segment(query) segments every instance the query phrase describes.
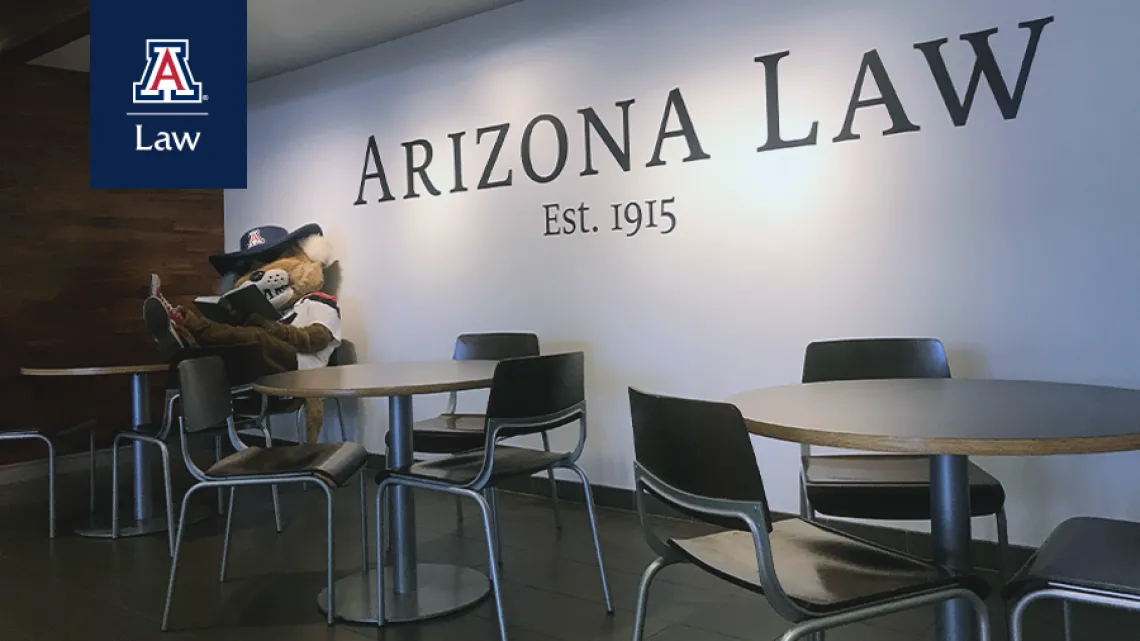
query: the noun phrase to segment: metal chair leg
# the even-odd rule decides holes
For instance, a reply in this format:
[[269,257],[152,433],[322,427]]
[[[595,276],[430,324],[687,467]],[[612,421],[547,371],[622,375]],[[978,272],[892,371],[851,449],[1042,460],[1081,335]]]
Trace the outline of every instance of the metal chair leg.
[[493,528],[497,525],[493,515],[491,506],[483,496],[475,493],[473,497],[479,505],[483,519],[489,558],[489,570],[495,601],[497,619],[499,624],[501,641],[507,641],[507,630],[503,608],[499,571],[501,560],[497,548],[497,541],[499,537],[493,532]]
[[582,484],[594,542],[607,612],[612,614],[614,611],[604,567],[595,507],[590,483],[586,474],[576,463],[568,467],[579,476]]
[[[303,444],[307,443],[307,434],[306,423],[304,415],[304,404],[294,413],[294,421],[296,432],[297,444]],[[308,484],[302,484],[302,491],[306,491],[309,489]],[[265,420],[269,420],[267,416]]]
[[162,468],[166,501],[166,511],[169,551],[172,557],[174,553],[174,529],[175,523],[173,514],[174,508],[171,467],[169,450],[165,443],[161,441],[156,441],[161,453],[162,461]]
[[334,546],[335,542],[334,531],[334,508],[333,497],[331,488],[323,483],[318,483],[324,491],[327,499],[327,601],[326,605],[327,617],[327,623],[330,627],[334,624],[335,610],[334,580],[335,566]]
[[[550,484],[552,506],[555,522],[556,530],[562,531],[562,521],[559,503],[556,477],[553,468],[549,468],[547,472]],[[547,453],[551,451],[548,433],[543,431],[541,435],[544,449]]]
[[380,482],[376,498],[376,534],[377,556],[377,580],[376,587],[377,609],[377,627],[383,627],[385,620],[384,611],[385,601],[384,594],[384,555],[382,551],[386,543],[386,531],[387,521],[385,517],[385,495],[390,483]]
[[801,473],[799,480],[800,515],[803,520],[812,521],[815,519],[815,512],[811,505],[807,495],[806,484],[805,479]]
[[658,572],[668,565],[662,557],[659,557],[649,564],[643,573],[639,584],[634,623],[633,641],[642,641],[644,634],[644,625],[651,582]]
[[161,630],[166,632],[171,608],[181,546],[183,541],[184,529],[187,518],[187,509],[190,503],[190,499],[195,491],[204,486],[196,485],[188,490],[183,499],[176,535],[174,553],[172,561],[167,594],[161,624]]
[[49,486],[48,490],[49,506],[49,539],[54,539],[56,535],[56,514],[55,469],[55,456],[54,445],[50,439],[41,435],[39,437],[47,445],[48,453],[48,464]]
[[[271,485],[271,490],[274,513],[276,532],[280,534],[283,530],[283,524],[279,498],[279,491],[277,485]],[[268,428],[264,422],[259,422],[259,428],[263,434],[267,448],[273,446],[271,434]]]
[[95,435],[93,428],[89,433],[89,514],[95,514],[96,491],[95,487],[96,483],[95,460],[96,451],[95,448]]
[[[224,515],[225,499],[224,492],[224,488],[220,487],[217,490],[217,512],[219,516]],[[215,462],[221,461],[222,456],[222,451],[221,436],[219,435],[214,437],[215,447]]]
[[111,528],[111,537],[113,540],[118,538],[119,528],[119,482],[118,478],[119,466],[118,462],[120,443],[123,434],[116,434],[113,440],[112,449],[112,483]]
[[1005,512],[1003,506],[996,514],[998,542],[998,551],[999,557],[997,567],[1003,586],[1010,578],[1008,570],[1009,556],[1009,547],[1007,521]]
[[[383,549],[386,553],[391,551],[391,538],[386,528],[381,534],[382,538]],[[389,502],[386,496],[379,498],[380,504],[377,508],[387,514],[390,507]],[[378,547],[378,557],[380,552]]]
[[366,575],[369,570],[367,546],[367,466],[360,473],[360,506],[361,510],[360,515],[362,565],[361,572]]
[[1063,629],[1064,641],[1070,641],[1072,637],[1072,612],[1071,603],[1068,601],[1062,601],[1063,625]]
[[232,533],[232,519],[234,512],[234,503],[236,491],[236,487],[230,487],[229,498],[224,534],[222,555],[220,563],[219,582],[224,583],[226,576],[227,568],[228,554]]
[[493,530],[493,536],[495,544],[499,566],[501,568],[503,562],[501,540],[500,522],[498,517],[497,504],[497,498],[495,489],[489,487],[484,490],[484,495],[488,503],[492,518]]

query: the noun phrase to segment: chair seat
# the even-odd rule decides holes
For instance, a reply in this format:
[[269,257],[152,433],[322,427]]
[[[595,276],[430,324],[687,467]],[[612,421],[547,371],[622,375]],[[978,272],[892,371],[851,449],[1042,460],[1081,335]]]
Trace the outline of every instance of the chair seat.
[[1007,585],[1003,592],[1006,598],[1038,589],[1053,586],[1102,591],[1140,598],[1140,567],[1134,561],[1140,557],[1140,523],[1093,517],[1077,517],[1066,520],[1057,526],[1026,564]]
[[[965,587],[985,598],[989,590],[986,580],[972,576],[955,576],[925,561],[884,548],[799,519],[787,519],[774,524],[771,534],[772,556],[779,582],[790,598],[811,614],[825,615],[883,600],[938,589]],[[670,539],[669,544],[688,559],[709,572],[749,590],[761,592],[756,551],[751,534],[743,531],[728,531],[689,539]]]
[[256,477],[274,475],[318,475],[337,486],[342,486],[366,464],[367,452],[361,445],[351,442],[342,443],[289,445],[267,448],[251,447],[221,459],[205,471],[208,477],[224,478],[243,477]]
[[[803,463],[805,487],[810,504],[820,514],[841,517],[900,520],[927,520],[931,519],[930,462],[929,456],[891,455],[804,456]],[[972,516],[994,515],[1003,508],[1005,496],[1004,489],[998,480],[971,462],[969,466],[970,504]]]
[[[483,449],[426,461],[415,462],[406,468],[381,472],[377,479],[378,483],[389,474],[427,479],[454,485],[465,485],[476,479],[477,475],[482,467],[485,454]],[[556,463],[566,458],[569,454],[502,445],[497,445],[494,449],[493,473],[491,482],[504,478],[530,475],[547,469]]]
[[[419,421],[413,424],[413,451],[434,454],[453,454],[481,448],[485,445],[485,416],[480,414],[445,414],[430,419]],[[391,431],[385,433],[385,445],[391,447]]]

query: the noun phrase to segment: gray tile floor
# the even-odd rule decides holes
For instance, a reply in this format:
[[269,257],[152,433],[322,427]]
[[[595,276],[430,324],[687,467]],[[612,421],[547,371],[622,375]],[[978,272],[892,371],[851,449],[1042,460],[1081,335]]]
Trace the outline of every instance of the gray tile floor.
[[[159,624],[169,568],[165,537],[153,536],[113,541],[81,539],[70,532],[86,513],[86,474],[60,478],[60,535],[54,542],[46,538],[46,482],[31,482],[0,487],[0,640],[9,641],[143,640],[202,641],[209,639],[243,641],[358,641],[363,637],[416,641],[475,641],[498,639],[489,600],[472,610],[429,623],[375,628],[339,624],[329,629],[315,604],[324,580],[323,492],[293,488],[281,490],[287,528],[279,535],[273,529],[268,488],[249,488],[239,493],[229,577],[223,585],[217,579],[222,519],[215,517],[191,527],[185,543],[170,632],[160,633]],[[603,550],[616,612],[606,615],[584,508],[564,503],[564,531],[556,533],[548,500],[504,493],[500,501],[504,551],[505,609],[513,641],[630,640],[638,574],[653,557],[641,537],[636,514],[608,509],[600,510]],[[646,631],[651,641],[698,641],[765,640],[777,638],[786,627],[761,598],[721,582],[691,567],[666,568],[655,584]],[[486,568],[486,554],[473,505],[464,524],[456,523],[453,498],[417,493],[417,518],[420,558]],[[828,641],[893,641],[933,639],[933,611],[926,608],[828,632]],[[1136,616],[1104,610],[1078,609],[1075,639],[1132,641],[1139,638]],[[359,570],[357,495],[355,488],[342,490],[337,497],[337,570],[342,576]],[[1045,604],[1030,611],[1031,641],[1061,640],[1060,608]],[[680,535],[708,531],[698,524],[661,518],[663,531]],[[1005,639],[1001,604],[991,603],[998,639]],[[109,486],[100,485],[98,499],[109,505]]]

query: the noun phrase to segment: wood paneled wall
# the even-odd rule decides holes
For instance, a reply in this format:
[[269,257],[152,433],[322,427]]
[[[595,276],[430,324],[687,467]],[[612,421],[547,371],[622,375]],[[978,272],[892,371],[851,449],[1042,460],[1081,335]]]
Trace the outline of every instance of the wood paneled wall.
[[[58,367],[159,362],[158,354],[142,323],[141,308],[152,272],[162,275],[164,291],[170,294],[213,294],[218,280],[206,257],[223,247],[223,195],[221,191],[97,191],[89,188],[89,94],[87,73],[27,65],[0,66],[0,309],[0,425],[33,426],[50,430],[91,417],[99,419],[99,442],[106,444],[112,431],[130,424],[130,376],[66,378],[29,378],[18,375],[20,366]],[[0,441],[0,464],[43,457],[42,444]],[[152,416],[159,418],[165,374],[152,376]],[[85,448],[86,436],[62,445],[65,452]]]

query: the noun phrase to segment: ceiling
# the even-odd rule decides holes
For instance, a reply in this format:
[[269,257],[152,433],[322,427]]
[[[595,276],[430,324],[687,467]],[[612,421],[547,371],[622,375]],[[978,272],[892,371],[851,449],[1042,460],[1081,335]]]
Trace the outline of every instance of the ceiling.
[[[248,0],[248,77],[250,82],[290,71],[516,2],[521,0]],[[33,59],[31,63],[82,71],[89,71],[89,37],[85,37]]]

